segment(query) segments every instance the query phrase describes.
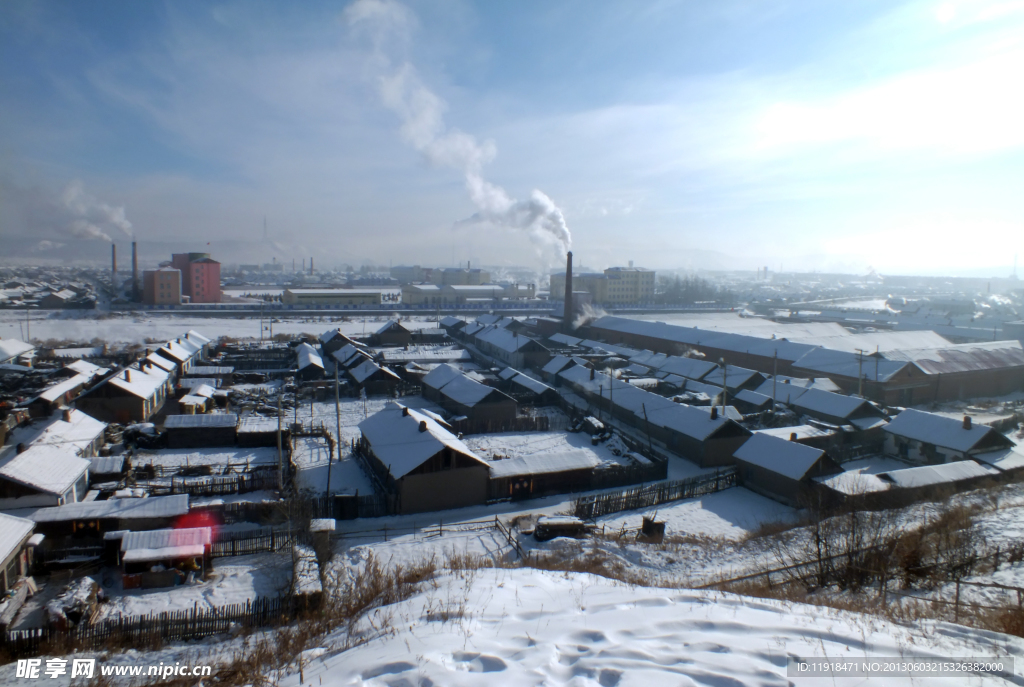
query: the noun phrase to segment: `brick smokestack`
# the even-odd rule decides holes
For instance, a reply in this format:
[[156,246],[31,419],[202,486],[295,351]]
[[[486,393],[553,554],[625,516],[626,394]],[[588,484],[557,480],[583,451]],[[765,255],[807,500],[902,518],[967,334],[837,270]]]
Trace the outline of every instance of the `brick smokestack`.
[[572,293],[573,295],[573,289],[572,272],[573,268],[572,261],[572,252],[568,251],[567,256],[565,282],[564,309],[563,314],[563,330],[567,333],[571,332],[574,314]]
[[112,285],[116,288],[117,274],[117,257],[116,244],[111,243],[112,253],[112,266],[111,281]]
[[132,245],[132,302],[140,302],[140,296],[137,253],[137,242],[133,240]]

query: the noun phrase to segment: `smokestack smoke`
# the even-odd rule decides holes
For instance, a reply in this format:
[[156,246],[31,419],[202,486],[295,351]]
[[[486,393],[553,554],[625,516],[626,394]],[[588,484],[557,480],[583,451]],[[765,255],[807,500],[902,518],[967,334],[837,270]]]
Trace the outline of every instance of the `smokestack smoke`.
[[478,141],[476,137],[445,125],[443,115],[446,106],[442,99],[423,84],[413,66],[408,61],[395,68],[383,46],[401,36],[415,20],[408,8],[393,0],[356,0],[344,13],[350,28],[368,31],[374,46],[374,63],[380,72],[379,87],[383,104],[400,117],[402,137],[435,166],[456,169],[464,175],[467,191],[479,211],[456,225],[469,226],[483,224],[526,231],[540,253],[549,259],[555,252],[559,256],[571,248],[571,236],[563,214],[551,198],[535,189],[527,200],[514,200],[503,188],[483,178],[482,168],[496,156],[494,141]]
[[112,238],[107,232],[113,229],[119,230],[127,236],[132,236],[132,225],[127,219],[124,207],[111,205],[102,202],[84,191],[84,186],[80,180],[73,180],[61,193],[59,204],[68,217],[64,230],[76,237],[87,239],[99,239],[113,242]]

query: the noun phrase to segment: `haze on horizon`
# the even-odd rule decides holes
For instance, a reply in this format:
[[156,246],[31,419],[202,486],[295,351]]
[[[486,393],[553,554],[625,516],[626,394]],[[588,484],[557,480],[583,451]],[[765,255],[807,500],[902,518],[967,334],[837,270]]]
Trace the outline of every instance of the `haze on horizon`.
[[561,2],[492,3],[460,1],[137,3],[10,0],[0,13],[0,238],[123,240],[133,233],[141,241],[261,240],[265,215],[272,238],[320,261],[450,264],[452,259],[555,267],[569,235],[580,262],[597,267],[634,261],[649,268],[701,267],[701,250],[723,253],[732,268],[935,274],[1006,275],[1024,246],[1024,194],[1019,192],[1024,148],[1024,99],[1018,86],[1024,69],[1024,3],[1013,1],[819,3]]

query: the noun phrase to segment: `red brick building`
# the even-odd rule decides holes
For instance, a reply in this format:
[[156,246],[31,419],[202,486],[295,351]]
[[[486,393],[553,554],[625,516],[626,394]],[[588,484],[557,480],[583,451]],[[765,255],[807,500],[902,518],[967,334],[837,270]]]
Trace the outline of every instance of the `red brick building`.
[[182,279],[182,294],[188,296],[192,303],[221,303],[220,274],[220,263],[212,259],[208,253],[172,254],[172,267],[181,271]]

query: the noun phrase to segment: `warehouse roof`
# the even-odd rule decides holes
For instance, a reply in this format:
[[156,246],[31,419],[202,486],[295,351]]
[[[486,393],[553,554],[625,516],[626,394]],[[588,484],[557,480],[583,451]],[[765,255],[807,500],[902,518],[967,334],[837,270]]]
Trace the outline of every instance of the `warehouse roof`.
[[951,373],[1024,367],[1024,348],[1019,341],[997,341],[951,345],[939,348],[892,351],[885,353],[885,357],[891,360],[911,361],[927,374],[947,374]]

